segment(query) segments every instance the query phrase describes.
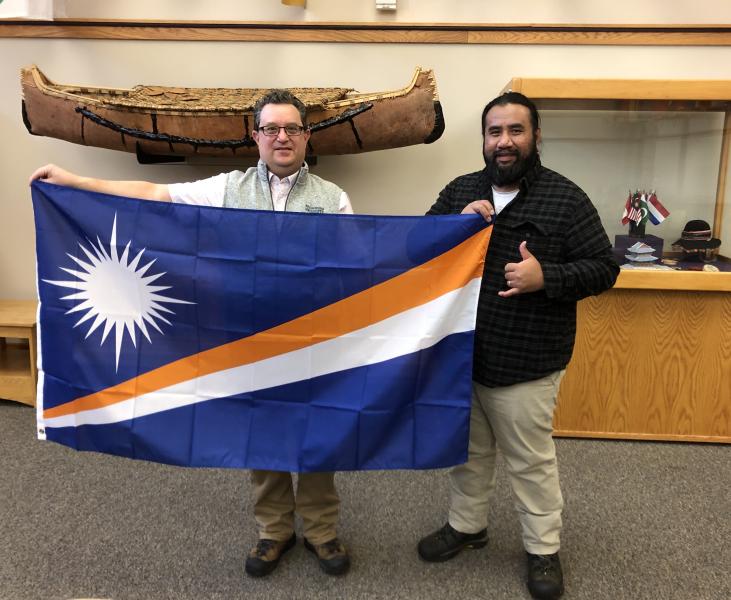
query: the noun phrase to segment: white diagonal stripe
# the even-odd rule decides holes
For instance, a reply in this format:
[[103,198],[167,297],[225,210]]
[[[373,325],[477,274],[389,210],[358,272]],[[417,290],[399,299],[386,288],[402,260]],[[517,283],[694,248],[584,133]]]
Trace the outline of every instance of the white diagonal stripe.
[[115,423],[213,399],[275,387],[345,370],[381,362],[429,348],[451,334],[474,330],[476,309],[481,279],[475,278],[462,288],[450,292],[425,304],[413,308],[356,331],[300,349],[256,362],[220,371],[183,382],[109,406],[44,420],[45,427],[61,427]]

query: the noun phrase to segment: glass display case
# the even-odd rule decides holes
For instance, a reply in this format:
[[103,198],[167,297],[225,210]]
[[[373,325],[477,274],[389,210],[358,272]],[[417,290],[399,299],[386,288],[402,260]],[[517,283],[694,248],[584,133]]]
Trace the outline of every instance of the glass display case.
[[[544,164],[575,181],[590,196],[615,247],[617,258],[624,266],[621,284],[626,283],[626,269],[656,267],[658,271],[701,271],[708,264],[706,271],[725,271],[731,274],[731,238],[731,211],[723,212],[729,184],[728,171],[731,140],[731,81],[683,81],[543,79],[515,78],[503,89],[521,92],[536,102],[541,114],[542,145],[540,149]],[[668,213],[644,216],[642,236],[630,235],[635,222],[622,223],[625,206],[639,192],[637,200],[645,193],[645,209],[651,194]],[[639,241],[655,249],[657,261],[647,264],[626,259],[627,247]],[[708,247],[707,252],[691,251],[674,243],[684,237],[705,236],[707,244],[694,242],[688,245]],[[690,228],[698,230],[700,222],[708,224],[708,233],[688,232],[686,227],[696,221]],[[690,282],[687,289],[696,289]]]
[[[731,81],[588,80],[515,78],[503,89],[521,92],[536,102],[542,118],[542,162],[571,179],[584,189],[596,206],[622,268],[613,290],[578,302],[576,347],[562,384],[554,423],[556,436],[719,442],[731,443],[731,262],[731,210],[724,211],[725,198],[729,196],[729,150],[731,146]],[[631,212],[637,191],[640,216],[647,216],[649,194],[653,192],[669,214],[656,225],[647,219],[644,233],[621,222],[629,195]],[[654,261],[631,260],[630,246],[645,243],[656,256]],[[685,251],[696,244],[704,248],[703,254]]]

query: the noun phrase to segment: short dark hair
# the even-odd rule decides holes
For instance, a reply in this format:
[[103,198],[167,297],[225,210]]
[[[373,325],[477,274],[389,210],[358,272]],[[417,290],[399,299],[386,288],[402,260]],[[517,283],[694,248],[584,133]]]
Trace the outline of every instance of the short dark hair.
[[518,92],[509,91],[502,94],[488,103],[483,110],[481,120],[481,130],[484,137],[485,129],[485,119],[488,112],[495,106],[503,106],[509,104],[516,104],[524,106],[529,109],[533,131],[534,135],[540,127],[540,117],[536,105],[528,98],[524,95]]
[[288,90],[284,89],[272,89],[263,96],[258,99],[254,107],[254,125],[255,129],[259,129],[261,113],[264,107],[269,104],[288,104],[292,105],[298,110],[303,126],[307,129],[306,112],[306,108],[303,102]]

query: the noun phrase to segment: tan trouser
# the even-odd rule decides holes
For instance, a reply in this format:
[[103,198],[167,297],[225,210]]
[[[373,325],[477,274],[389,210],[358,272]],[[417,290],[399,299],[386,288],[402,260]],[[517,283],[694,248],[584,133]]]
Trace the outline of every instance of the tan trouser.
[[549,554],[557,552],[560,546],[561,515],[563,500],[560,488],[554,442],[552,436],[552,423],[558,390],[564,370],[539,379],[510,386],[491,388],[473,382],[473,391],[468,458],[467,463],[456,467],[450,472],[451,498],[449,522],[455,529],[464,533],[476,533],[487,526],[488,505],[495,489],[495,470],[496,446],[502,451],[522,530],[523,545],[527,551],[534,554]]
[[254,512],[259,531],[259,539],[287,540],[294,531],[294,517],[295,511],[302,517],[304,536],[313,544],[319,545],[336,537],[336,530],[339,508],[339,499],[334,482],[334,472],[299,473],[296,494],[293,489],[292,473],[286,472],[252,470],[251,474],[254,491]]

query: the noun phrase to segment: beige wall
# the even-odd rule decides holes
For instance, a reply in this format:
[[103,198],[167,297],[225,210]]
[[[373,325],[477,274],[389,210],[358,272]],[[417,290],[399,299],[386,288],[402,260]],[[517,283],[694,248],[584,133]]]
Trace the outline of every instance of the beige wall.
[[[405,86],[417,64],[435,69],[446,121],[446,133],[435,144],[349,156],[321,158],[315,172],[347,189],[358,213],[421,214],[432,202],[441,188],[455,176],[481,167],[479,117],[482,106],[514,76],[731,79],[731,47],[680,47],[428,45],[117,41],[0,39],[0,137],[4,141],[0,168],[3,190],[0,208],[0,298],[32,298],[35,294],[33,218],[26,179],[35,167],[51,161],[78,172],[108,178],[131,178],[170,182],[193,179],[230,169],[231,165],[143,166],[131,154],[83,147],[56,140],[29,136],[22,123],[20,109],[19,68],[35,62],[56,81],[125,88],[140,83],[220,87],[315,86],[345,86],[368,92]],[[107,3],[67,0],[67,15],[80,17],[272,20],[376,20],[372,2],[332,2],[309,0],[307,11],[281,5],[278,1],[205,3],[179,0],[154,3],[154,14],[145,2]],[[529,14],[533,22],[568,22],[569,13],[556,7],[574,5],[574,22],[660,22],[662,2],[647,2],[642,9],[629,2],[597,2],[594,14],[582,13],[584,2],[514,2],[512,15],[503,10],[487,11],[492,2],[421,2],[400,0],[398,18],[407,21],[488,21],[517,22]],[[723,2],[673,2],[673,22],[731,22],[731,3]],[[580,182],[602,181],[601,165],[578,158],[570,164],[561,163],[561,171]],[[727,210],[724,229],[731,235],[731,210]],[[610,11],[611,5],[628,7],[623,13]],[[176,14],[172,5],[191,7]],[[247,14],[240,6],[256,7]],[[463,7],[448,13],[447,6]],[[557,9],[547,14],[545,6]]]
[[555,23],[731,23],[731,4],[726,0],[577,0],[513,0],[509,2],[490,0],[397,0],[397,12],[375,10],[375,0],[307,0],[305,9],[282,5],[279,0],[154,0],[127,0],[123,2],[114,2],[94,0],[64,0],[68,17],[227,20],[387,21],[428,22]]

